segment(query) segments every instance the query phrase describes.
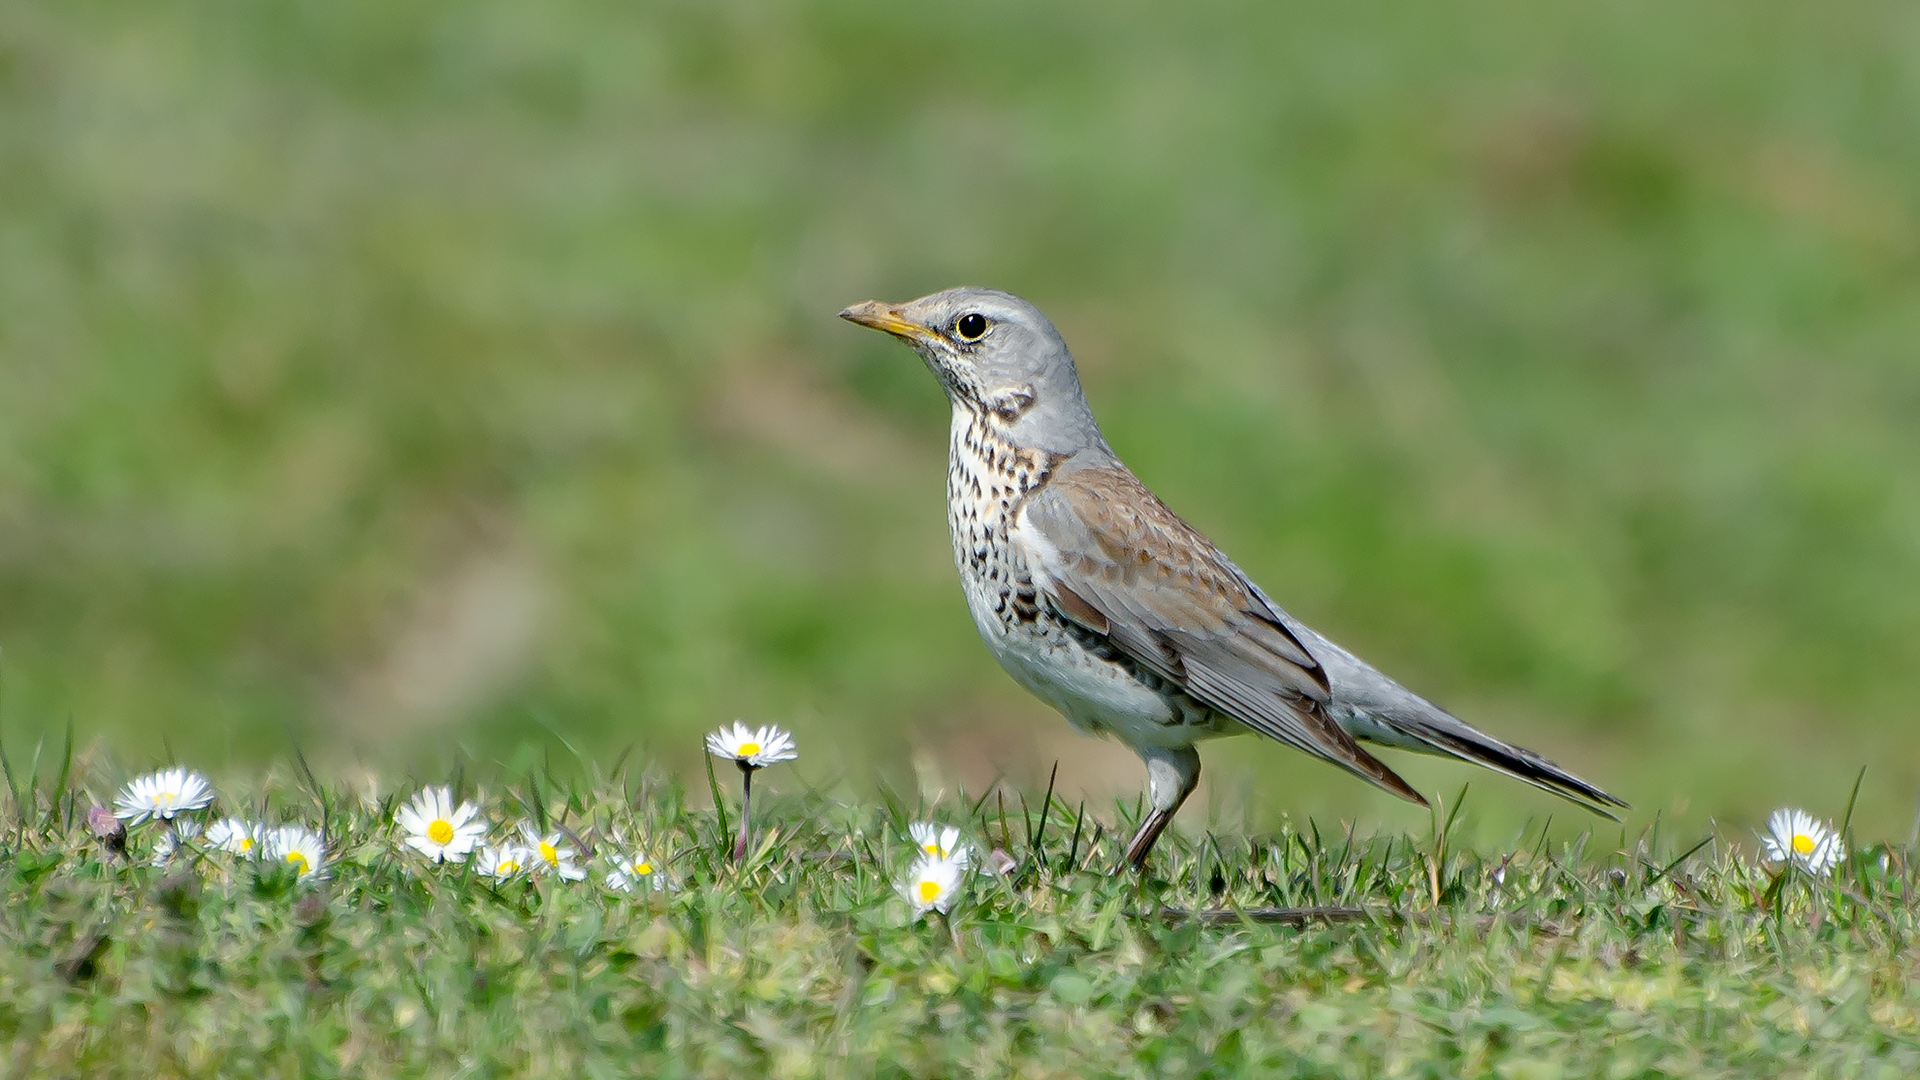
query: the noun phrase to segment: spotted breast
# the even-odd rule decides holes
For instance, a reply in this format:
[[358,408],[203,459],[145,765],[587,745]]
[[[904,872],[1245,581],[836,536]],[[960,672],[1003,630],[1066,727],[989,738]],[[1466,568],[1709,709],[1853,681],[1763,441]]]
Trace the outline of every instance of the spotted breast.
[[1040,597],[1025,557],[1012,536],[1023,503],[1047,484],[1064,459],[1047,451],[1013,445],[999,429],[994,414],[958,406],[953,413],[947,489],[951,540],[965,598],[982,640],[1009,675],[1083,731],[1114,735],[1130,745],[1182,745],[1221,731],[1220,718],[1150,671],[1145,670],[1102,637],[1056,614]]
[[1041,616],[1035,586],[1019,553],[1007,541],[1020,502],[1049,479],[1056,461],[1045,451],[1014,447],[995,431],[987,415],[963,408],[954,410],[947,485],[950,533],[956,562],[969,604],[984,636],[997,636],[1034,623]]

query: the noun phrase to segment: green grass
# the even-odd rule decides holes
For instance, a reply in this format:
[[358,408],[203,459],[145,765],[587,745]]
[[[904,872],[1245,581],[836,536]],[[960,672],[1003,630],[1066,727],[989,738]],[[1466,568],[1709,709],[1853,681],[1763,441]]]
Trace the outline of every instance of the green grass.
[[[336,854],[325,882],[295,882],[283,868],[212,854],[145,866],[156,826],[136,828],[127,858],[106,854],[79,822],[90,800],[111,790],[95,765],[46,784],[16,765],[0,852],[0,1072],[10,1076],[840,1076],[1737,1077],[1906,1077],[1920,1069],[1920,974],[1912,849],[1858,841],[1831,881],[1772,877],[1752,864],[1750,837],[1599,830],[1563,844],[1532,828],[1483,851],[1465,850],[1441,821],[1426,833],[1374,835],[1330,822],[1288,822],[1273,832],[1166,837],[1146,878],[1112,875],[1127,808],[1066,806],[1039,793],[948,797],[936,808],[802,792],[783,766],[763,774],[759,845],[743,866],[726,862],[726,822],[656,775],[559,783],[540,771],[481,792],[498,821],[543,814],[603,848],[616,830],[655,853],[673,887],[618,896],[593,880],[487,882],[458,866],[430,867],[400,847],[389,820],[400,791],[329,784],[316,790],[285,775],[226,790],[224,809],[325,828]],[[916,921],[894,889],[912,854],[903,827],[920,813],[965,826],[972,843],[1007,850],[1016,865],[1006,876],[973,875],[949,917]],[[1273,924],[1280,908],[1337,909],[1353,921]]]

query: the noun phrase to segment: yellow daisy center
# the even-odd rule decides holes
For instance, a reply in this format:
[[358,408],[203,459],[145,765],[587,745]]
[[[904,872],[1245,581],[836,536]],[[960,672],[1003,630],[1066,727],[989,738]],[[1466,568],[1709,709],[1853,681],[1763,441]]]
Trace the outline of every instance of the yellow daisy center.
[[1795,853],[1803,856],[1810,855],[1814,850],[1816,845],[1812,837],[1803,833],[1798,833],[1793,836],[1791,843],[1792,848]]
[[297,874],[303,876],[310,871],[310,863],[303,853],[295,851],[286,854],[286,861],[295,867]]
[[496,876],[503,876],[518,872],[520,868],[516,860],[508,859],[500,862],[496,867]]
[[924,845],[924,850],[931,854],[940,854],[940,850],[939,845],[935,842],[929,842]]
[[643,875],[650,875],[653,871],[652,863],[643,861],[635,865],[634,870],[637,873]]
[[177,793],[167,792],[163,792],[156,795],[154,799],[155,805],[163,809],[170,808],[175,804],[179,797]]
[[930,880],[922,880],[917,885],[918,893],[922,903],[931,903],[938,898],[941,892],[941,887],[938,882]]
[[756,742],[748,742],[740,745],[735,756],[744,757],[749,757],[759,753],[762,747]]
[[244,854],[250,851],[254,844],[254,840],[250,837],[242,836],[238,842],[239,851]]
[[555,846],[543,840],[539,845],[539,852],[543,860],[550,864],[557,865],[558,861],[558,852]]
[[430,823],[426,831],[427,837],[435,843],[441,845],[445,845],[451,842],[454,837],[454,827],[447,821],[440,818]]

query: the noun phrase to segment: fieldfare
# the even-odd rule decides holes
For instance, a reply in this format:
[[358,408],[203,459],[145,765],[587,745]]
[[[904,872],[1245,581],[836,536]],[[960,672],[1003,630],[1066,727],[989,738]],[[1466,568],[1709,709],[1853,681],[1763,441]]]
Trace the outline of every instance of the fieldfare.
[[1068,348],[1051,322],[1029,302],[1000,291],[959,287],[898,305],[869,301],[842,310],[841,318],[897,336],[918,352],[943,386],[952,406],[947,494],[952,545],[968,607],[986,645],[1009,675],[1084,732],[1115,736],[1144,759],[1151,808],[1128,847],[1127,862],[1138,868],[1200,776],[1199,740],[1251,730],[1333,763],[1409,801],[1427,806],[1425,798],[1361,745],[1361,741],[1476,762],[1608,816],[1624,802],[1530,751],[1484,734],[1413,693],[1289,615],[1197,530],[1171,511],[1128,470],[1105,440],[1086,401]]

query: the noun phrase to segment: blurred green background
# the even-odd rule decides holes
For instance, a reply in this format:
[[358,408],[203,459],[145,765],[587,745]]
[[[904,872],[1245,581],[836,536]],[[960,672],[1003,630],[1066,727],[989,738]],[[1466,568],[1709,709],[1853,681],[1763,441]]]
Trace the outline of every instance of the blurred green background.
[[[976,640],[952,576],[943,515],[945,401],[910,352],[832,317],[842,305],[974,282],[1028,295],[1064,329],[1110,439],[1141,475],[1296,613],[1474,722],[1542,750],[1669,821],[1749,823],[1782,801],[1837,817],[1862,765],[1861,831],[1905,837],[1920,787],[1920,137],[1920,9],[1901,3],[1005,3],[242,0],[0,4],[0,727],[15,758],[68,723],[132,768],[173,755],[219,772],[286,757],[293,737],[322,759],[428,772],[563,740],[605,764],[625,745],[691,778],[699,731],[736,715],[795,728],[809,784],[1041,782],[1057,758],[1066,794],[1134,792],[1139,768],[1120,748],[1081,739],[1002,676]],[[1215,821],[1293,811],[1412,826],[1425,817],[1284,750],[1243,740],[1207,752]],[[1470,780],[1485,829],[1570,809],[1464,766],[1412,765],[1430,793]]]

